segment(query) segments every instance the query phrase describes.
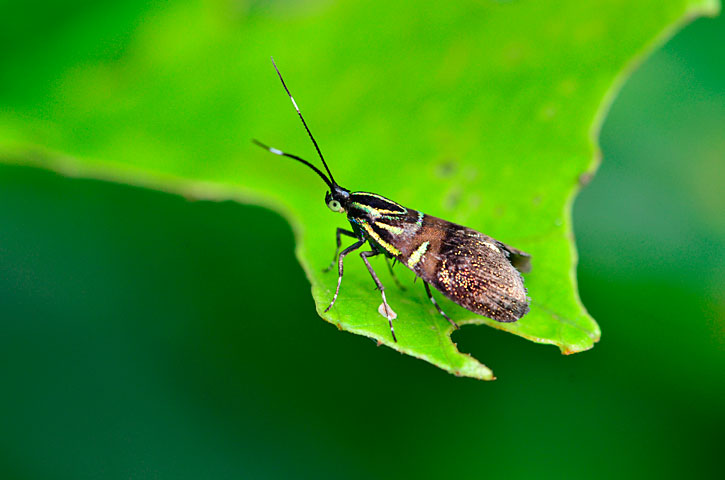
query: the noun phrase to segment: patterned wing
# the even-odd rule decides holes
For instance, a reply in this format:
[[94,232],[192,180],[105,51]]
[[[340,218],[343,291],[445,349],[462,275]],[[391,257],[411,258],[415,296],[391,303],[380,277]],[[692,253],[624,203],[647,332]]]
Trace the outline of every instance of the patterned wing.
[[424,253],[413,263],[409,262],[408,266],[427,282],[433,285],[448,298],[467,309],[500,322],[515,322],[529,311],[529,299],[521,276],[513,262],[523,271],[530,269],[529,257],[526,253],[508,246],[488,236],[474,230],[426,215],[419,238],[427,238],[428,243]]

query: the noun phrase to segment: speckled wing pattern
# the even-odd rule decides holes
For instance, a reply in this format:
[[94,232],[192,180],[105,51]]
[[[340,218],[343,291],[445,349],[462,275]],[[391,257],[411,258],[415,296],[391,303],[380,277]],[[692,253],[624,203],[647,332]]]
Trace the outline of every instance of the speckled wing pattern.
[[[529,299],[519,270],[525,272],[530,270],[529,255],[472,229],[431,216],[425,215],[422,222],[422,228],[416,237],[427,240],[426,251],[414,263],[403,260],[414,272],[454,302],[469,310],[500,322],[515,322],[529,311]],[[415,244],[410,251],[408,261],[417,250]]]

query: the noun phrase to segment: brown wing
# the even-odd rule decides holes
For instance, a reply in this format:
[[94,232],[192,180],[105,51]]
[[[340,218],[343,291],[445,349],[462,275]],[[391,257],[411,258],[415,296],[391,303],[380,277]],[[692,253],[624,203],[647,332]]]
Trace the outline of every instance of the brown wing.
[[426,215],[423,220],[423,225],[417,236],[418,243],[428,242],[424,252],[416,259],[414,246],[403,261],[424,280],[434,286],[448,298],[467,309],[500,322],[515,322],[529,311],[529,300],[521,275],[512,262],[516,262],[523,272],[530,266],[528,254],[508,246],[488,236],[474,230],[433,217]]

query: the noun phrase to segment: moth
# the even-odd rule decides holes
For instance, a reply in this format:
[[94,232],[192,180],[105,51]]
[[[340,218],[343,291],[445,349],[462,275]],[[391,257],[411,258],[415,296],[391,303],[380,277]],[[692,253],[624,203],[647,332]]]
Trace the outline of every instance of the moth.
[[[325,312],[329,311],[337,301],[343,277],[343,261],[346,256],[368,244],[370,249],[359,254],[382,296],[381,309],[388,320],[393,340],[397,342],[393,325],[394,315],[387,302],[385,289],[370,262],[370,258],[381,255],[405,265],[421,279],[428,297],[439,313],[458,329],[457,324],[444,312],[433,297],[429,284],[433,286],[445,296],[457,304],[475,313],[500,322],[516,322],[528,312],[530,303],[521,273],[530,271],[530,255],[475,230],[406,207],[375,193],[352,191],[342,187],[336,182],[324,158],[278,68],[272,58],[272,63],[320,158],[327,174],[306,160],[253,140],[255,144],[276,155],[291,158],[304,164],[314,171],[329,187],[324,202],[331,211],[345,214],[352,230],[336,228],[336,249],[332,266],[337,262],[338,280],[334,295]],[[351,237],[355,241],[340,252],[343,236]]]

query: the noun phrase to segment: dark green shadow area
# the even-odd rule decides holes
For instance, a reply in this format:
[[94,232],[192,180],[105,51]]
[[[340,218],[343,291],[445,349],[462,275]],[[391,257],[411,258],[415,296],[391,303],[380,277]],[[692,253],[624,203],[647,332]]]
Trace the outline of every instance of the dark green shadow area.
[[179,197],[95,181],[68,179],[28,168],[0,167],[0,376],[4,382],[0,403],[0,477],[9,479],[84,478],[612,478],[702,478],[720,476],[722,433],[725,426],[725,313],[723,201],[718,189],[725,179],[722,132],[725,67],[703,45],[723,45],[724,21],[700,19],[680,33],[633,76],[614,105],[601,135],[604,160],[600,171],[575,204],[575,224],[581,261],[579,271],[582,300],[603,328],[603,340],[592,351],[569,357],[491,328],[465,328],[453,336],[462,350],[484,358],[500,377],[494,384],[456,378],[431,366],[337,330],[316,316],[307,281],[294,257],[291,229],[280,217],[264,209],[230,203],[191,202]]

